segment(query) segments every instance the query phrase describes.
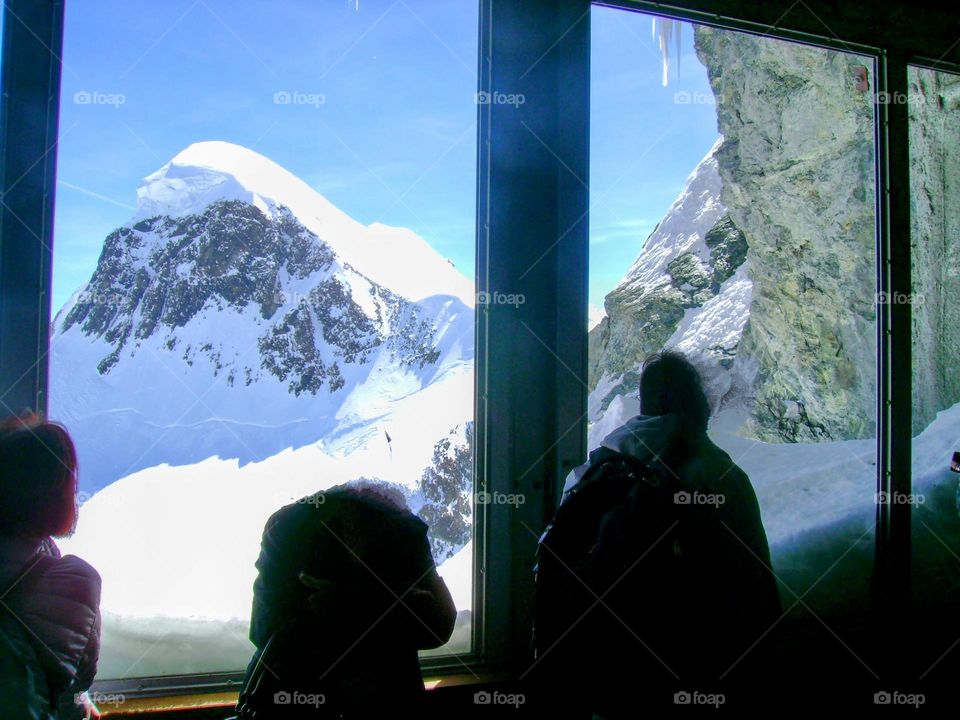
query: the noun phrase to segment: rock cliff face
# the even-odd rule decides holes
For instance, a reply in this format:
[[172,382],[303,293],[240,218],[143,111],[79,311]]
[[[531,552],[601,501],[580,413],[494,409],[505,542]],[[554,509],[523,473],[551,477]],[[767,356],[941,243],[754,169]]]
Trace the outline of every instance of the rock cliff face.
[[725,138],[716,155],[722,183],[721,199],[733,224],[742,231],[749,246],[748,266],[754,286],[748,321],[734,364],[734,374],[745,380],[754,400],[746,433],[772,441],[814,441],[875,436],[876,365],[874,132],[872,94],[857,88],[857,71],[864,63],[856,56],[700,26],[695,33],[697,55],[706,67],[716,100],[718,129]]
[[916,435],[934,419],[937,412],[960,402],[960,306],[960,77],[924,69],[911,68],[910,75],[911,214],[913,329],[913,427]]
[[[177,332],[208,308],[212,313],[228,307],[241,312],[252,304],[270,329],[258,338],[259,359],[247,365],[229,364],[227,385],[255,382],[262,368],[287,384],[291,394],[315,393],[326,384],[331,393],[344,386],[341,364],[363,363],[384,344],[401,366],[434,363],[440,355],[433,345],[433,326],[421,318],[415,305],[362,275],[348,265],[340,266],[330,246],[300,224],[289,211],[281,211],[277,219],[268,218],[258,207],[235,200],[215,201],[201,213],[178,218],[159,216],[117,229],[107,237],[95,273],[63,321],[62,333],[78,324],[85,335],[104,339],[112,350],[97,364],[100,374],[109,373],[125,351],[134,356],[142,341],[161,332],[165,349],[182,351],[182,361],[192,366],[198,355],[206,356],[214,366],[214,376],[228,364],[213,342],[190,343]],[[353,297],[351,283],[366,286],[373,311],[369,316]],[[315,284],[303,288],[302,297],[296,297],[285,284],[312,279]]]

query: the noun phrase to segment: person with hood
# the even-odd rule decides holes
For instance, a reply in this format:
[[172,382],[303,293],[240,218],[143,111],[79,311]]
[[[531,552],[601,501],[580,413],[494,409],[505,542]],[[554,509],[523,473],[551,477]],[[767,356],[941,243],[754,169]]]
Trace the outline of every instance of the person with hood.
[[96,570],[80,558],[70,555],[62,556],[53,538],[68,536],[74,531],[77,519],[77,459],[73,443],[66,429],[30,413],[0,422],[0,647],[0,714],[6,720],[45,720],[89,717],[94,710],[85,695],[95,676],[99,654],[101,619],[99,608],[101,581]]
[[240,720],[324,717],[365,717],[389,708],[417,709],[425,695],[417,650],[441,647],[452,635],[457,611],[446,585],[437,572],[427,536],[427,525],[409,511],[402,493],[385,483],[361,479],[309,496],[278,510],[267,522],[257,566],[250,636],[257,650],[248,667],[237,709]]
[[[781,617],[781,605],[757,498],[746,473],[708,437],[709,404],[698,369],[680,352],[664,351],[651,356],[643,364],[639,387],[640,413],[607,435],[586,463],[570,472],[554,522],[541,539],[538,566],[539,597],[546,640],[535,641],[538,663],[545,660],[547,678],[568,662],[564,655],[581,654],[590,643],[596,643],[600,659],[620,653],[630,659],[595,663],[603,690],[586,695],[604,698],[608,710],[628,711],[632,703],[643,704],[635,689],[641,679],[653,687],[692,688],[753,682],[774,645],[768,636]],[[554,606],[581,592],[586,613],[572,606],[569,620],[556,616]],[[589,612],[600,614],[595,622]]]

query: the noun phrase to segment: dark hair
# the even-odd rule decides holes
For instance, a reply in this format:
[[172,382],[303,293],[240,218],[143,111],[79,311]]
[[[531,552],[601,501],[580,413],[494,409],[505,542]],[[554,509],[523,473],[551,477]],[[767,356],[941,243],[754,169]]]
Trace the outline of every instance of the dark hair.
[[28,412],[0,421],[0,536],[17,536],[35,538],[51,536],[60,537],[70,534],[75,528],[77,516],[77,461],[75,447],[66,429],[60,425],[43,420],[38,414]]
[[346,495],[367,500],[379,505],[393,510],[409,512],[409,507],[403,493],[398,486],[376,478],[358,477],[334,488],[327,492],[339,491]]
[[662,415],[670,413],[677,414],[688,429],[699,431],[706,431],[710,413],[710,409],[700,372],[681,352],[666,350],[651,355],[644,361],[640,381],[640,396],[641,412],[646,415]]

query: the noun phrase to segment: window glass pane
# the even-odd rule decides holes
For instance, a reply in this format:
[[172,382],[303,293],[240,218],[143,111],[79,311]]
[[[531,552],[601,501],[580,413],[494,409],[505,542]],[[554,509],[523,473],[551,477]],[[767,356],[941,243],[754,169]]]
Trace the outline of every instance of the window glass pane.
[[958,490],[960,438],[960,265],[960,76],[911,66],[909,76],[912,287],[910,297],[891,298],[896,302],[911,302],[912,320],[913,404],[912,495],[892,501],[912,503],[912,587],[917,637],[922,638],[916,670],[926,680],[944,684],[952,682],[957,661],[949,654],[957,638],[954,633],[941,632],[955,615],[960,596],[960,497]]
[[98,679],[242,670],[252,654],[248,634],[255,566],[264,524],[278,507],[360,476],[399,486],[409,506],[431,524],[432,551],[460,612],[454,638],[441,652],[469,652],[472,593],[472,482],[477,2],[210,2],[72,2],[67,5],[61,114],[51,350],[50,415],[67,426],[78,443],[82,508],[76,534],[61,546],[92,563],[103,575],[103,645]]
[[[589,384],[588,447],[597,448],[612,430],[640,412],[638,394],[641,366],[650,354],[667,348],[682,352],[700,368],[711,411],[708,435],[748,475],[758,501],[786,618],[779,626],[796,649],[822,647],[824,664],[865,680],[871,677],[852,628],[867,605],[874,544],[876,468],[876,392],[874,73],[872,59],[765,37],[653,18],[642,14],[596,7],[592,16],[591,189]],[[722,472],[706,471],[714,488],[733,487]],[[745,655],[760,637],[742,638]],[[848,629],[838,643],[833,627]]]

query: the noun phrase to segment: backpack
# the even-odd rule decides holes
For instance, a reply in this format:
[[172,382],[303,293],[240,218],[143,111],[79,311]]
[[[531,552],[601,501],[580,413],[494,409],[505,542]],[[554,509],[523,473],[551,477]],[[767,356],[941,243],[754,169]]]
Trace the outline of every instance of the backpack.
[[645,464],[633,457],[602,448],[592,453],[590,466],[558,511],[539,541],[535,579],[533,645],[536,683],[542,688],[568,682],[557,690],[568,702],[574,698],[594,710],[601,707],[608,710],[644,701],[637,693],[637,683],[662,687],[689,677],[689,661],[697,655],[696,602],[701,593],[697,546],[706,527],[695,506],[678,501],[680,482],[669,470]]
[[28,592],[30,588],[56,560],[46,555],[40,555],[36,560],[32,560],[0,594],[0,699],[5,720],[54,720],[56,715],[51,702],[51,694],[47,678],[26,631],[4,601],[15,593]]

